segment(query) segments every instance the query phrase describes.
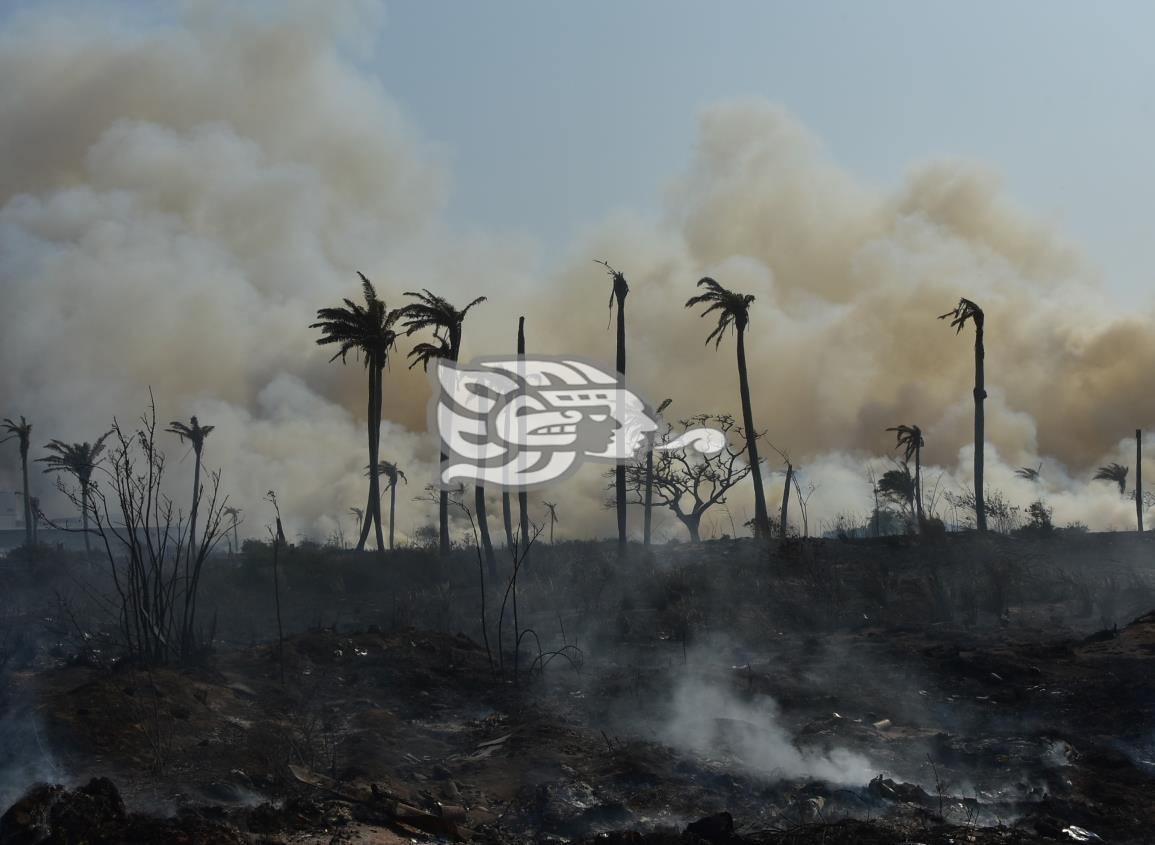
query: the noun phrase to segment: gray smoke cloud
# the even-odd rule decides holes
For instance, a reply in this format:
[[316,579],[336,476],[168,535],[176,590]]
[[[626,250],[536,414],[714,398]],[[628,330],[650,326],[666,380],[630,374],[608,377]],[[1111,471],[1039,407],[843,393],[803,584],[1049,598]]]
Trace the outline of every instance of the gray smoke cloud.
[[[941,161],[919,164],[894,189],[869,188],[830,161],[817,140],[782,108],[758,99],[718,103],[701,113],[697,142],[655,216],[619,211],[591,225],[559,262],[542,270],[534,243],[513,235],[449,233],[441,215],[452,183],[441,149],[424,140],[363,62],[384,14],[371,2],[228,4],[203,0],[146,23],[56,5],[31,9],[0,32],[0,192],[0,412],[30,417],[37,447],[49,439],[91,440],[112,420],[136,418],[153,387],[162,421],[195,415],[214,426],[205,462],[225,468],[225,486],[248,515],[247,534],[263,534],[265,490],[276,489],[291,533],[327,536],[350,506],[365,504],[364,370],[330,363],[308,326],[318,308],[357,294],[355,270],[367,272],[391,306],[401,305],[401,291],[428,287],[458,302],[489,295],[465,325],[465,357],[512,351],[517,315],[526,314],[530,350],[613,361],[613,333],[606,328],[609,281],[591,259],[607,258],[629,277],[629,379],[649,399],[674,398],[669,416],[738,410],[733,342],[705,348],[706,323],[681,306],[702,274],[755,295],[749,348],[757,422],[817,488],[810,502],[811,531],[839,512],[865,513],[871,504],[865,466],[892,453],[885,426],[916,422],[926,433],[928,475],[955,489],[970,482],[971,338],[934,319],[965,294],[987,309],[988,481],[1024,504],[1044,492],[1059,522],[1078,519],[1098,528],[1128,525],[1134,509],[1108,485],[1087,481],[1096,464],[1134,461],[1126,436],[1155,417],[1155,395],[1143,388],[1155,362],[1150,316],[1112,307],[1094,269],[1061,232],[1025,213],[1006,197],[995,174],[973,163]],[[434,517],[428,505],[409,501],[434,475],[435,445],[424,430],[429,387],[422,373],[405,369],[406,339],[387,374],[382,454],[403,466],[411,482],[398,499],[402,535]],[[548,494],[560,507],[560,537],[610,533],[600,472],[591,468]],[[2,489],[19,487],[14,449],[0,454]],[[1041,490],[1013,477],[1015,466],[1045,463]],[[177,491],[192,463],[176,440],[170,444]],[[738,526],[752,511],[746,488],[728,503]],[[770,476],[771,504],[781,479]]]

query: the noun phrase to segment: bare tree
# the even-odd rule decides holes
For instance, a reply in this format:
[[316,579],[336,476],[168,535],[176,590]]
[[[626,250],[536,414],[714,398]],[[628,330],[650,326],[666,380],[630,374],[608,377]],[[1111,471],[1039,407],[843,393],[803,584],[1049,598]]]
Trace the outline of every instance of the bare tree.
[[[736,447],[728,442],[722,451],[714,455],[705,455],[690,449],[663,450],[655,460],[651,476],[653,502],[672,511],[686,528],[693,543],[701,540],[701,520],[710,507],[725,503],[727,492],[742,481],[752,470],[746,460],[745,433],[729,415],[700,415],[677,423],[681,431],[704,425],[709,425],[744,441],[742,446]],[[636,504],[644,503],[647,474],[645,461],[638,460],[625,464],[629,502]],[[670,439],[674,426],[667,426],[665,440]]]
[[557,521],[557,516],[556,512],[557,504],[546,501],[542,502],[547,509],[549,514],[550,545],[554,545],[554,527]]
[[132,657],[153,663],[193,660],[210,639],[198,634],[197,605],[203,567],[227,529],[223,520],[228,499],[220,495],[220,471],[210,473],[204,503],[204,522],[197,544],[187,542],[191,523],[164,492],[165,455],[156,447],[156,409],[152,403],[135,431],[125,432],[117,422],[106,436],[113,438],[107,462],[91,466],[100,472],[99,482],[88,478],[77,492],[60,485],[72,502],[86,511],[93,536],[100,537],[118,600],[118,614],[126,648]]

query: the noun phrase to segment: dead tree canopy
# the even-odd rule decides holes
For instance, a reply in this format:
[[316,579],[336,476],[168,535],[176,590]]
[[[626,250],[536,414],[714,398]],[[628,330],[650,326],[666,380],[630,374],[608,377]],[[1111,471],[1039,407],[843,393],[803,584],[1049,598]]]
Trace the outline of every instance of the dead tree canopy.
[[[670,509],[686,528],[692,542],[700,541],[700,527],[703,516],[710,507],[725,503],[728,490],[741,482],[751,473],[750,465],[745,461],[746,445],[745,433],[730,415],[702,414],[668,426],[661,440],[665,442],[690,429],[704,426],[716,428],[729,435],[726,447],[719,453],[708,456],[691,449],[665,451],[654,454],[652,481],[652,505]],[[644,459],[626,465],[626,486],[629,504],[644,504],[647,472]]]

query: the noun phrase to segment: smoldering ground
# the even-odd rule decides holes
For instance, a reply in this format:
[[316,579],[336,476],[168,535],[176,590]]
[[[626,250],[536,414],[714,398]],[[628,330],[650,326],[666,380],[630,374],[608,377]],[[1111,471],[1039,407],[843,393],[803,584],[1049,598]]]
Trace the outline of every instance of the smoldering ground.
[[[530,350],[611,360],[604,303],[610,283],[592,259],[607,258],[628,276],[629,380],[653,400],[672,397],[671,418],[737,408],[732,342],[705,348],[706,324],[681,306],[704,273],[755,296],[749,341],[756,421],[815,483],[811,523],[869,509],[869,483],[851,468],[891,455],[885,426],[917,422],[925,433],[927,473],[958,489],[969,484],[971,340],[934,319],[965,294],[987,309],[988,479],[1008,486],[1013,468],[1044,462],[1043,487],[1060,518],[1103,528],[1128,524],[1128,503],[1087,479],[1096,465],[1128,456],[1123,438],[1155,416],[1155,399],[1144,383],[1155,362],[1155,334],[1147,315],[1111,306],[1097,274],[1064,231],[1021,210],[981,163],[943,160],[915,163],[899,185],[867,187],[837,165],[807,129],[778,105],[752,99],[717,103],[700,113],[697,139],[655,215],[618,210],[586,226],[563,256],[547,258],[524,236],[486,230],[453,232],[442,215],[453,181],[445,149],[425,138],[367,67],[374,33],[389,25],[378,4],[351,0],[324,4],[183,4],[146,18],[125,7],[102,13],[73,3],[38,4],[9,17],[0,41],[0,287],[0,391],[5,407],[34,421],[34,439],[88,440],[143,411],[151,385],[163,420],[196,415],[217,427],[206,449],[206,465],[226,467],[225,488],[249,515],[245,533],[261,536],[264,492],[276,488],[291,532],[327,537],[350,506],[363,504],[365,373],[358,365],[330,365],[307,327],[317,309],[356,294],[356,269],[373,278],[390,306],[402,305],[402,291],[428,287],[458,302],[489,295],[465,324],[464,357],[510,351],[518,315],[527,315]],[[434,477],[435,445],[424,430],[428,382],[405,366],[406,339],[386,376],[382,456],[400,464],[416,490]],[[601,479],[591,470],[552,491],[568,537],[608,533],[613,518],[601,509]],[[400,495],[398,523],[404,537],[429,520],[426,507]],[[3,451],[3,485],[14,490],[18,468],[12,451]],[[730,497],[738,525],[751,513],[747,489]],[[65,506],[41,485],[50,514]]]

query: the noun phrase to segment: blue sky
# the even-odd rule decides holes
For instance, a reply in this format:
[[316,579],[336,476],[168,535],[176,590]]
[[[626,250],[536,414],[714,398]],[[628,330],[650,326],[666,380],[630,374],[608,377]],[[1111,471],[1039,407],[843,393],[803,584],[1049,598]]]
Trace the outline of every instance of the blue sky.
[[383,81],[427,138],[441,144],[454,170],[450,217],[454,225],[521,230],[541,240],[545,258],[566,247],[576,232],[614,208],[655,209],[667,181],[680,170],[692,150],[697,109],[718,99],[755,94],[782,103],[820,138],[834,161],[871,185],[893,186],[909,166],[932,157],[957,156],[981,161],[1000,173],[1013,200],[1058,226],[1087,252],[1120,302],[1147,305],[1155,254],[1155,170],[1149,165],[1155,141],[1155,76],[1149,38],[1155,29],[1155,4],[1048,2],[954,4],[902,2],[696,3],[677,0],[451,3],[389,2],[374,61]]

